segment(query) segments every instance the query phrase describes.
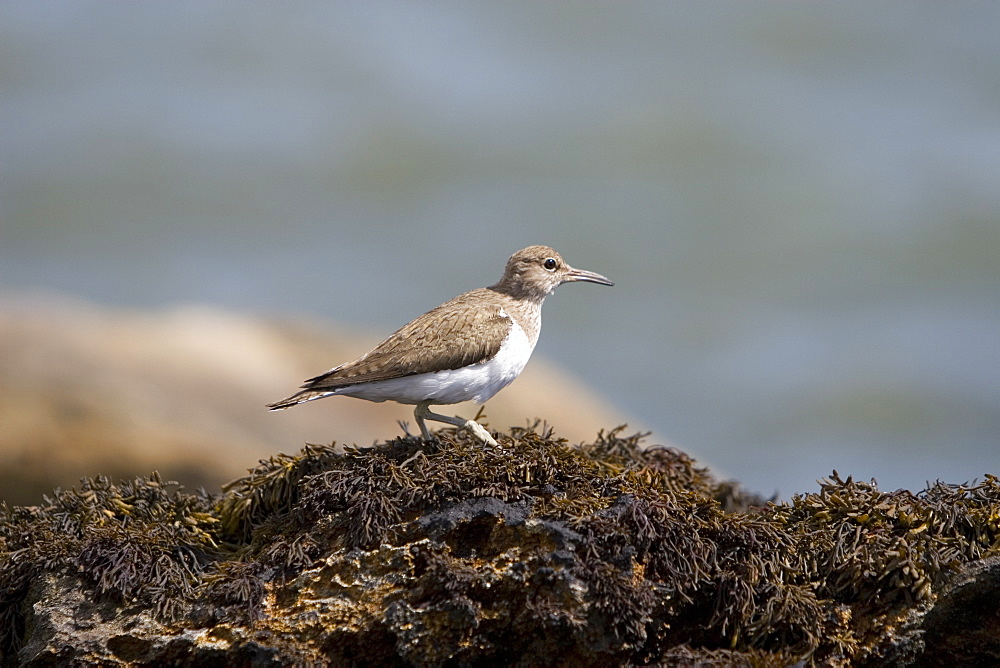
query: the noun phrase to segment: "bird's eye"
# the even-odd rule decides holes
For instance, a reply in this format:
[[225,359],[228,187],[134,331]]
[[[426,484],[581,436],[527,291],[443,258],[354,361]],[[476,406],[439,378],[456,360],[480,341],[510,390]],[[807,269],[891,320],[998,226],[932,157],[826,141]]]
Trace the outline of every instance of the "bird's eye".
[[558,267],[558,262],[553,258],[548,258],[544,260],[543,265],[544,268],[549,271],[553,271]]

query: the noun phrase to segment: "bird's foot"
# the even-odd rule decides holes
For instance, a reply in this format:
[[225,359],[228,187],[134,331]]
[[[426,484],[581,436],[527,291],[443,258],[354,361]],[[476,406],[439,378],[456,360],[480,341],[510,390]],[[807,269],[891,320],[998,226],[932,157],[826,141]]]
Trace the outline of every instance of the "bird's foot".
[[467,420],[464,425],[471,433],[482,440],[486,444],[497,448],[499,444],[485,428],[477,422],[473,420]]

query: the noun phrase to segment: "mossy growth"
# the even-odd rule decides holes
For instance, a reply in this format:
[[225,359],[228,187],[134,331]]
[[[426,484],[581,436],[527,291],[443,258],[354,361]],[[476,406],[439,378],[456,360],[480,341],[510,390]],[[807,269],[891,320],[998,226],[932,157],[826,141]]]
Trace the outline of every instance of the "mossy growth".
[[167,628],[200,628],[253,631],[254,641],[303,660],[372,665],[534,663],[562,665],[679,662],[758,665],[873,661],[908,609],[930,602],[953,569],[1000,552],[1000,483],[994,476],[967,486],[932,485],[921,493],[888,492],[834,474],[814,493],[796,496],[789,503],[771,504],[711,475],[678,449],[643,445],[643,434],[626,435],[621,428],[602,433],[591,443],[573,446],[537,425],[500,435],[500,448],[487,448],[464,432],[443,429],[434,443],[403,437],[371,448],[308,446],[296,456],[277,455],[214,495],[187,493],[155,476],[118,485],[101,478],[85,481],[79,490],[59,491],[36,508],[0,508],[0,625],[5,652],[15,651],[24,633],[29,585],[44,573],[73,574],[98,597],[150,611]]
[[0,641],[7,650],[16,644],[24,628],[20,605],[32,581],[44,572],[79,574],[91,583],[97,595],[120,603],[150,606],[158,616],[172,618],[199,585],[202,575],[222,553],[215,539],[218,521],[212,512],[211,499],[203,494],[184,494],[176,483],[163,481],[155,474],[116,485],[104,477],[83,480],[79,489],[57,490],[39,506],[23,507],[0,505]]

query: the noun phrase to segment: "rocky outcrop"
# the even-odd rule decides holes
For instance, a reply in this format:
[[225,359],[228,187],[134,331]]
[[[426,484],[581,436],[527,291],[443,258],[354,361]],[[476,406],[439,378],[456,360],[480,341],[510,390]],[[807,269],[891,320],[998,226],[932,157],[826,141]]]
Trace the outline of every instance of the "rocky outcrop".
[[692,665],[996,665],[998,556],[1000,549],[1000,482],[994,476],[969,487],[936,484],[918,493],[880,491],[875,485],[833,475],[817,493],[795,496],[789,503],[768,503],[717,481],[679,450],[641,445],[641,437],[614,430],[578,447],[539,429],[518,429],[500,436],[500,448],[486,449],[468,434],[445,430],[434,443],[406,437],[365,449],[309,446],[296,456],[274,456],[215,495],[186,492],[154,475],[122,484],[94,478],[75,490],[56,492],[38,507],[4,507],[0,516],[0,636],[6,665],[166,665],[511,665],[601,666],[635,664]]

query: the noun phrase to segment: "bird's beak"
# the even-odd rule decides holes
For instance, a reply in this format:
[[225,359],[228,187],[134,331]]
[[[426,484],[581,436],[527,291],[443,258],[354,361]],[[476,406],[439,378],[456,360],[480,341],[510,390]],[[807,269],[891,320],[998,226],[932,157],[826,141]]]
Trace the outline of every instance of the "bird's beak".
[[562,283],[579,281],[596,283],[598,284],[611,286],[615,284],[603,275],[590,271],[575,269],[570,267],[566,273],[562,277]]

